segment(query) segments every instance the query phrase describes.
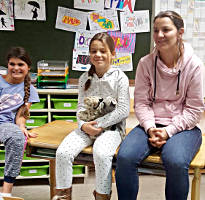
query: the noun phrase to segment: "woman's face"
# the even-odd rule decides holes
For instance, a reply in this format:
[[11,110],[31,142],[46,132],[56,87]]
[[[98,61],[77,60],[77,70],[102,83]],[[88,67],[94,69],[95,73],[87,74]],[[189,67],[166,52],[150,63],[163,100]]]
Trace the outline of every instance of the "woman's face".
[[94,40],[91,44],[90,49],[90,59],[91,63],[95,66],[96,72],[98,76],[103,76],[104,73],[110,68],[112,59],[114,58],[115,54],[115,52],[111,52],[107,44],[105,44],[102,42],[98,40]]
[[162,18],[157,18],[154,23],[154,31],[153,36],[156,46],[156,47],[160,52],[173,50],[174,49],[176,48],[178,44],[178,39],[183,36],[182,35],[184,31],[184,30],[182,27],[179,31],[169,17],[164,17]]
[[27,75],[30,68],[27,64],[27,63],[22,60],[18,58],[10,58],[8,64],[8,72],[7,76],[12,83],[19,83],[24,81],[26,75]]

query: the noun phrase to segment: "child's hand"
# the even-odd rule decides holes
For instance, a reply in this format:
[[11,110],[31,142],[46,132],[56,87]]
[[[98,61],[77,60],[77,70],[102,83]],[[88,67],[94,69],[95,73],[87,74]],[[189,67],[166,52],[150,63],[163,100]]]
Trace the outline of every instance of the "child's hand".
[[20,128],[24,135],[28,138],[35,138],[39,135],[37,133],[33,133],[28,131],[25,127],[20,127]]
[[103,130],[102,128],[98,128],[94,126],[98,124],[97,123],[96,121],[91,121],[89,122],[88,122],[82,125],[81,129],[86,133],[89,135],[94,136],[100,134]]

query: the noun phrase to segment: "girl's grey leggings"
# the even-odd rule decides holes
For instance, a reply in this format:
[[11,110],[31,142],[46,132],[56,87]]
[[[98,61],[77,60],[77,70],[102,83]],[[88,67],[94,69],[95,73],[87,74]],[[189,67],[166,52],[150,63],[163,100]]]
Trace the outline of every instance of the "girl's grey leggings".
[[4,124],[0,124],[0,142],[4,144],[5,148],[5,160],[4,177],[4,181],[11,183],[13,183],[14,182],[16,177],[19,175],[22,161],[24,151],[25,137],[21,130],[20,129],[16,124],[10,123],[2,123]]

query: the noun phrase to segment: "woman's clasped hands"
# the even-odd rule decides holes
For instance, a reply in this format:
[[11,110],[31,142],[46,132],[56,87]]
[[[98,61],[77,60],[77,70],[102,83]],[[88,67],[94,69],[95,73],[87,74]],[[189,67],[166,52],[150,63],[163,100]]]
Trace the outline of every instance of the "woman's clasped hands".
[[148,133],[150,137],[149,140],[150,144],[155,147],[160,148],[164,145],[169,137],[167,133],[165,128],[149,128]]

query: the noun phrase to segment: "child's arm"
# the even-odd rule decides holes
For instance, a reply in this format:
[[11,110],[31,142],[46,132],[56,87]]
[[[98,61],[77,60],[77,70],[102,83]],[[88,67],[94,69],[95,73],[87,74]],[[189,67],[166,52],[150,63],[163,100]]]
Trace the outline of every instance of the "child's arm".
[[78,90],[79,90],[78,95],[78,106],[77,115],[78,125],[79,129],[83,131],[89,135],[94,136],[99,134],[104,130],[101,128],[95,127],[96,123],[95,121],[86,122],[82,120],[78,117],[78,113],[83,110],[85,109],[84,106],[85,91],[84,90],[85,81],[87,80],[87,74],[85,73],[80,77],[79,81],[79,85]]
[[121,73],[116,81],[117,88],[117,92],[118,96],[116,100],[117,100],[117,105],[114,111],[111,112],[95,120],[96,122],[97,120],[97,127],[99,127],[103,128],[103,129],[118,123],[127,118],[129,114],[130,109],[130,105],[129,86],[129,81],[126,75],[122,73]]
[[[22,116],[20,114],[22,111],[22,107],[20,107],[16,115],[16,123],[20,128],[23,133],[26,137],[37,137],[37,134],[28,132],[28,130],[27,130],[25,125],[26,123],[26,119]],[[29,109],[31,105],[31,103],[27,103],[27,108]]]

